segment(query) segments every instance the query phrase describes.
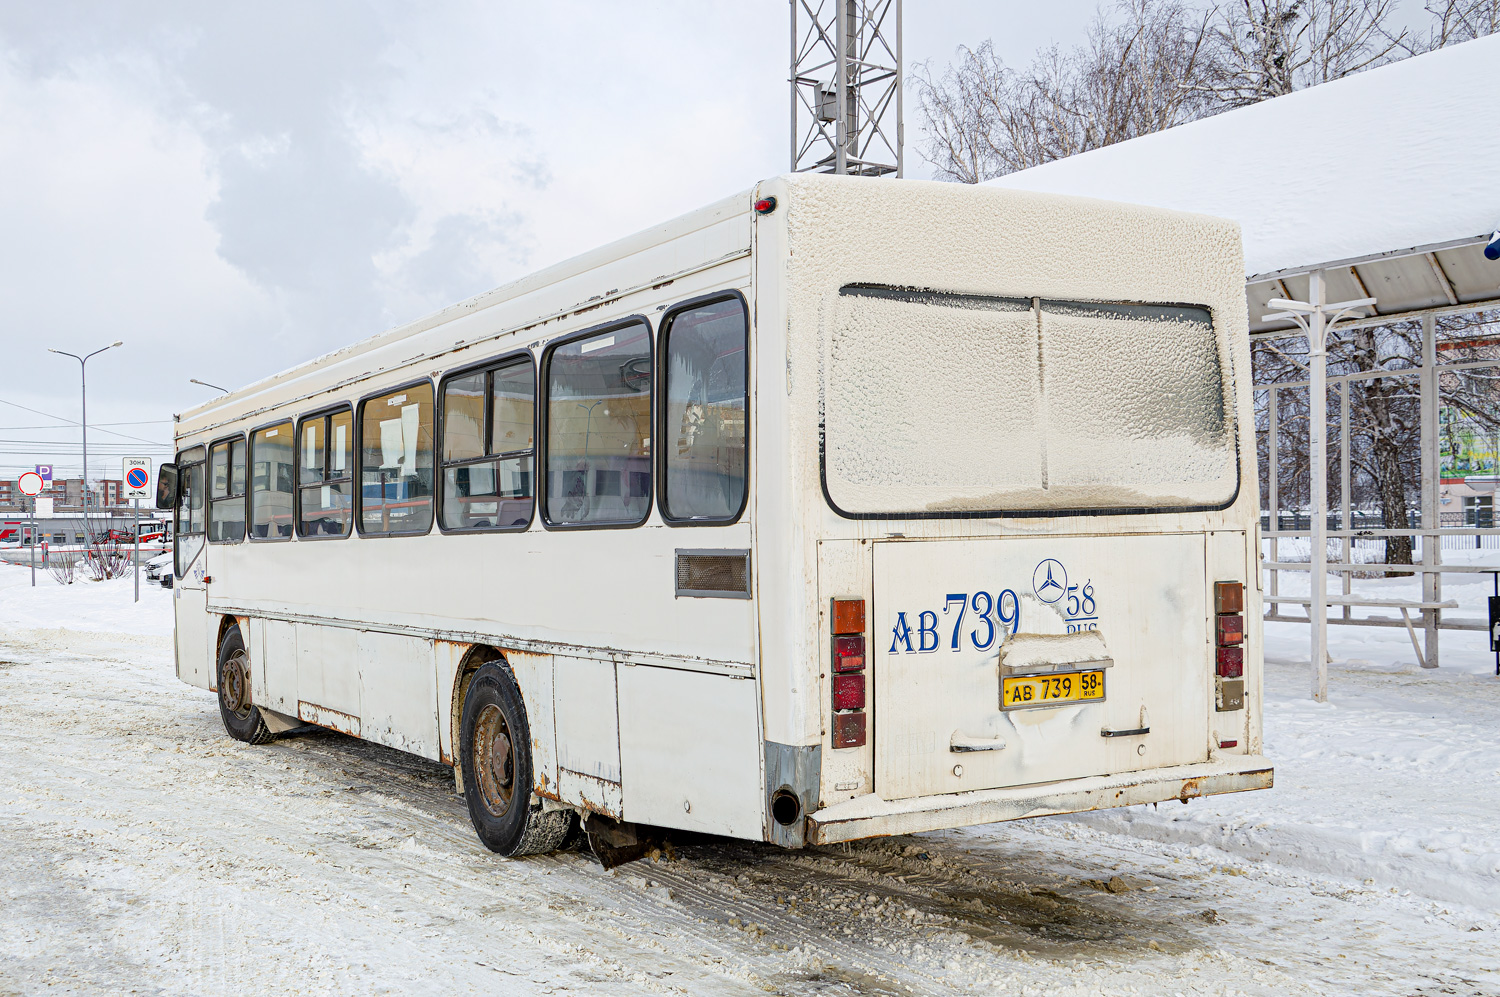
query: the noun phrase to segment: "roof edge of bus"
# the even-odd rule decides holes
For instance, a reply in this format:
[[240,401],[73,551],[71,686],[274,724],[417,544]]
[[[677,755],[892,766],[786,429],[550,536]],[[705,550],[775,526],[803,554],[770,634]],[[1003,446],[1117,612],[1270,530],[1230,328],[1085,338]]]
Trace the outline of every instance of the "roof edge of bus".
[[475,313],[541,286],[577,275],[642,247],[674,238],[736,213],[749,213],[753,208],[753,195],[756,185],[530,273],[524,276],[338,349],[313,357],[286,369],[230,391],[186,410],[175,417],[178,425],[210,413],[217,409],[298,377],[336,358],[347,359],[434,328],[455,317]]
[[[540,287],[573,277],[638,251],[711,225],[737,214],[751,213],[757,190],[768,184],[788,186],[870,184],[867,178],[805,172],[779,174],[729,196],[556,263],[408,322],[307,360],[190,408],[175,416],[174,436],[183,436],[180,426],[198,422],[218,411],[245,402],[259,394],[296,379],[336,361],[347,360],[420,334],[458,317],[474,314]],[[901,183],[952,191],[954,195],[1055,202],[1081,202],[1148,216],[1171,216],[1210,219],[1234,228],[1238,239],[1240,225],[1230,218],[1071,194],[907,178]],[[591,299],[577,302],[577,308],[587,307]]]

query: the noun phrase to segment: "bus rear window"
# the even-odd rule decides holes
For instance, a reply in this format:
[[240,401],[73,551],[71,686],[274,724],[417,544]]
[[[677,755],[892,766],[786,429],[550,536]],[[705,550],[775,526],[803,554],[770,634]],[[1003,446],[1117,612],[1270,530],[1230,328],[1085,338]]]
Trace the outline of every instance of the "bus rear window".
[[853,286],[842,289],[829,342],[824,416],[825,478],[829,497],[840,513],[856,516],[930,516],[1214,508],[1231,502],[1238,488],[1237,460],[1223,372],[1223,350],[1207,308],[1174,305],[1104,304],[978,296]]

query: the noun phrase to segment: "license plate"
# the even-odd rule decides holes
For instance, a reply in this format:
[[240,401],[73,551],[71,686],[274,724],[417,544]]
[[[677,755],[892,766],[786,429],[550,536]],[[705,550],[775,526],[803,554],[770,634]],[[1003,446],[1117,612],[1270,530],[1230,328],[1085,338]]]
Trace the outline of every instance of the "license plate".
[[1105,698],[1103,670],[1003,677],[1001,709],[1007,710],[1064,705],[1075,702],[1101,701]]

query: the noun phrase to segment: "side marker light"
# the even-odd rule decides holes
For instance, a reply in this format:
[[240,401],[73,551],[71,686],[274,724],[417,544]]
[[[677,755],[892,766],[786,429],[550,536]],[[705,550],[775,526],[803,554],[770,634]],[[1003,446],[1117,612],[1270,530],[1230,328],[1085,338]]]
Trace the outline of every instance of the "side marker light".
[[774,212],[777,206],[777,201],[775,197],[768,197],[755,201],[754,205],[754,209],[758,214],[765,215]]

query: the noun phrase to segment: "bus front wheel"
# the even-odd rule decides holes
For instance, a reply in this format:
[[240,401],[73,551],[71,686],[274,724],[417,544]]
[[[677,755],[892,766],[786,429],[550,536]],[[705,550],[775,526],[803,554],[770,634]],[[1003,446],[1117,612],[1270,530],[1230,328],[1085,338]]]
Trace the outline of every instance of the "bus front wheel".
[[502,662],[490,662],[480,667],[469,683],[462,710],[460,755],[467,808],[480,841],[489,849],[509,857],[550,852],[560,847],[572,831],[575,815],[569,810],[544,811],[539,801],[534,801],[529,727],[522,697],[509,668]]
[[216,672],[219,708],[224,725],[229,734],[236,739],[251,744],[263,744],[273,738],[259,710],[251,701],[250,663],[243,639],[236,624],[226,631],[220,644]]

